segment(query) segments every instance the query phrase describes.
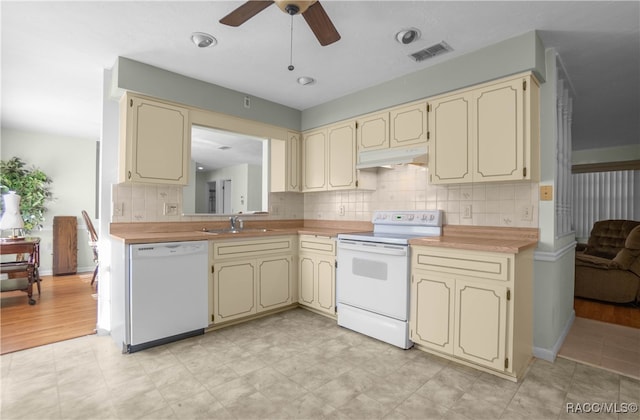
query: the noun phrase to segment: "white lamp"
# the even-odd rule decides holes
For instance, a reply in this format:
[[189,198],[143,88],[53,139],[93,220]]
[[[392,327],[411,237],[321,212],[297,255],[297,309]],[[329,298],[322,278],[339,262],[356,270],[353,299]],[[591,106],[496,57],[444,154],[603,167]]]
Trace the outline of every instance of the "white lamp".
[[8,192],[10,193],[3,195],[4,205],[5,210],[0,221],[0,229],[12,230],[12,234],[8,239],[15,240],[21,238],[19,231],[24,228],[24,223],[20,213],[20,209],[19,206],[21,197],[13,191]]

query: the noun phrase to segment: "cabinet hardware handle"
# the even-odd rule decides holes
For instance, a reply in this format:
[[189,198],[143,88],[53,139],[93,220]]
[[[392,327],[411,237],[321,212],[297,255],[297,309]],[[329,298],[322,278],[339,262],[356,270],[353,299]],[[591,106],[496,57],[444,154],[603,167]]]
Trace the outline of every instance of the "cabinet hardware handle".
[[131,171],[128,171],[128,179],[131,179],[132,173],[131,175]]

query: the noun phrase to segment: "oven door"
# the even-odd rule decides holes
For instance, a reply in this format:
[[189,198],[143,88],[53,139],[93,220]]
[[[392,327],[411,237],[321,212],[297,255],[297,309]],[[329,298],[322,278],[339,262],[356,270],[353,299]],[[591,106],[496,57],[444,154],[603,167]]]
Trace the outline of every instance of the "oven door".
[[402,321],[408,321],[409,291],[409,249],[407,245],[398,245],[346,240],[338,240],[337,250],[336,295],[338,303],[348,305]]

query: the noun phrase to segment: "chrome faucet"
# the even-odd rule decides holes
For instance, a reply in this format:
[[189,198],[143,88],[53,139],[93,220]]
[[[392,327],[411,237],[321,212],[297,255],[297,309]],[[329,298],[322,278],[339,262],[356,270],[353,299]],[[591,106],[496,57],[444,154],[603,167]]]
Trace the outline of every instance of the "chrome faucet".
[[233,216],[229,218],[230,224],[230,230],[242,230],[243,226],[243,220],[238,218],[240,217],[238,216]]

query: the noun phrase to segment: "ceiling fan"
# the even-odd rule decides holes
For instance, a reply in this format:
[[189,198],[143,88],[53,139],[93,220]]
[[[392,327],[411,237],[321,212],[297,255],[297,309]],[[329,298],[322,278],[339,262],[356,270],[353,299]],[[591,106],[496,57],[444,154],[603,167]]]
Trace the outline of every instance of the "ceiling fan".
[[319,1],[315,0],[300,1],[292,0],[250,0],[245,3],[221,19],[220,23],[227,25],[236,27],[242,24],[269,6],[274,3],[283,11],[291,16],[302,14],[311,29],[322,46],[327,46],[337,41],[341,38],[335,27],[326,13]]

